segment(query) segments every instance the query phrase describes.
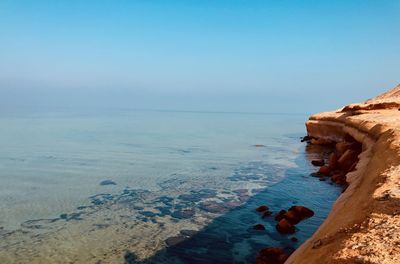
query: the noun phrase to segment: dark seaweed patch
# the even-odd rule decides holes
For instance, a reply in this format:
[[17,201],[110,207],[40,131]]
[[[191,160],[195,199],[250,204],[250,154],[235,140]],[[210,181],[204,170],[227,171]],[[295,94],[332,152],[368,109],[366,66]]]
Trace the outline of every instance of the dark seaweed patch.
[[104,180],[100,182],[100,185],[104,186],[109,185],[117,185],[114,181],[110,180]]

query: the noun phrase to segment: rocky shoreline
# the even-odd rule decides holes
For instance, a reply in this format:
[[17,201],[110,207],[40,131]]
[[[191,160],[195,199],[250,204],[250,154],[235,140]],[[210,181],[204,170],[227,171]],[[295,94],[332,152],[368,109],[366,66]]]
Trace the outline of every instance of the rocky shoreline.
[[335,203],[328,217],[313,236],[294,252],[285,263],[400,263],[400,108],[400,85],[381,95],[360,104],[352,104],[336,111],[317,114],[310,117],[306,124],[308,136],[304,139],[313,144],[334,145],[334,150],[328,161],[322,160],[313,161],[314,165],[320,166],[319,170],[314,176],[323,178],[328,177],[333,181],[344,186],[344,191]]

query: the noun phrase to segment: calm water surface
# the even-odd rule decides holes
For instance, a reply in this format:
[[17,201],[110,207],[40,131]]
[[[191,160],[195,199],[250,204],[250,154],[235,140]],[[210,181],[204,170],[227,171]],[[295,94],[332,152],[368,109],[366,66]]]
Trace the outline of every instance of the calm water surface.
[[[340,190],[326,182],[321,182],[309,176],[313,169],[307,159],[319,154],[305,151],[305,145],[299,142],[299,137],[304,134],[304,122],[307,116],[260,114],[142,111],[115,110],[79,113],[71,111],[0,114],[0,263],[138,263],[194,263],[253,262],[255,251],[263,247],[280,245],[292,250],[311,235],[327,215]],[[274,212],[295,204],[306,205],[316,211],[316,216],[299,224],[296,236],[299,242],[290,242],[290,236],[281,236],[275,232],[273,219],[261,219],[253,210],[259,204],[268,204]],[[268,229],[264,232],[255,232],[250,228],[257,223],[263,223]],[[265,147],[254,147],[258,143]]]

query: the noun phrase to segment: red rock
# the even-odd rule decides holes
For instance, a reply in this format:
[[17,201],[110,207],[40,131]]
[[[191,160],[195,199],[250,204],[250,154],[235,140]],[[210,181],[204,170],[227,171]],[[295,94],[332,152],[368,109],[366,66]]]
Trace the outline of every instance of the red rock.
[[318,172],[318,174],[325,175],[329,175],[331,171],[331,169],[327,166],[325,165],[321,167],[320,168]]
[[311,161],[312,165],[317,166],[321,166],[325,165],[325,161],[323,159],[319,159],[317,160],[313,160]]
[[331,170],[333,170],[337,169],[338,165],[338,161],[339,157],[336,153],[332,153],[329,158],[328,165]]
[[284,253],[283,249],[275,247],[270,247],[262,249],[259,253],[261,254],[259,255],[268,256],[278,256],[282,254],[284,254]]
[[358,157],[359,153],[357,151],[349,149],[350,150],[346,150],[343,155],[339,158],[338,163],[339,168],[343,171],[347,173],[354,163],[358,161]]
[[297,205],[298,206],[291,206],[293,207],[289,208],[289,211],[294,211],[301,219],[301,220],[312,217],[314,215],[314,211],[306,207]]
[[278,256],[277,259],[278,263],[285,263],[285,262],[288,258],[289,256],[285,254],[282,254]]
[[295,227],[288,221],[289,220],[283,219],[279,221],[279,222],[276,226],[277,231],[280,233],[285,234],[291,234],[295,232]]
[[257,224],[253,226],[253,229],[258,230],[265,230],[265,229],[264,225],[260,224]]
[[281,248],[276,248],[270,247],[272,248],[268,248],[262,249],[256,259],[256,263],[259,264],[282,264],[286,261],[288,257]]
[[285,219],[289,221],[292,225],[296,225],[298,223],[303,219],[301,218],[299,213],[293,210],[289,210],[284,216]]
[[336,143],[335,147],[336,153],[337,151],[338,156],[340,156],[347,150],[351,148],[351,143],[343,141],[341,142]]
[[277,221],[279,221],[284,218],[284,214],[285,215],[287,211],[286,210],[283,210],[279,211],[277,215],[276,215],[274,219]]
[[264,205],[262,205],[257,208],[256,209],[257,212],[263,212],[268,210],[269,209],[268,206]]

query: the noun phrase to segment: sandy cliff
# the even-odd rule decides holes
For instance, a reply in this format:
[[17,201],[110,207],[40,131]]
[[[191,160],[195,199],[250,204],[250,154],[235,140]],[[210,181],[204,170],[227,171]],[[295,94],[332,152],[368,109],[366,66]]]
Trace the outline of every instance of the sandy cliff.
[[346,175],[348,187],[338,199],[334,205],[330,214],[319,230],[289,258],[285,263],[368,263],[400,263],[400,110],[400,84],[393,89],[364,103],[352,104],[333,112],[326,112],[311,116],[306,123],[308,135],[317,139],[330,140],[337,142],[343,141],[346,134],[351,136],[362,144],[362,150],[355,170]]

